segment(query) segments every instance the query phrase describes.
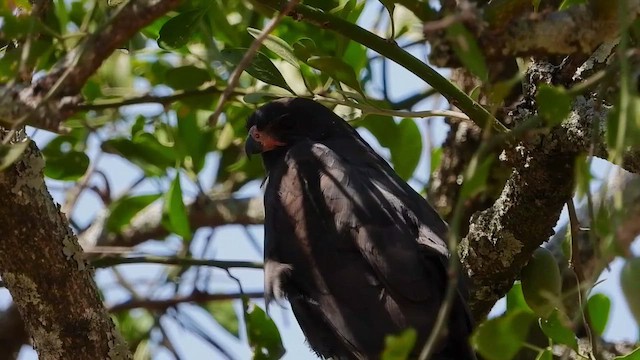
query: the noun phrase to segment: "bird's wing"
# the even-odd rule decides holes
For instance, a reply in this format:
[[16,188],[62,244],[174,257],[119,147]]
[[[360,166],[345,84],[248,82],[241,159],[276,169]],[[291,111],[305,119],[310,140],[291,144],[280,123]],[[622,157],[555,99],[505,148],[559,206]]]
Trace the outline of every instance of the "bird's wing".
[[[435,295],[439,297],[444,289],[446,278],[441,260],[447,253],[445,242],[421,218],[424,206],[430,206],[417,194],[408,192],[405,183],[379,163],[381,159],[377,158],[351,140],[344,140],[335,144],[305,143],[293,147],[286,156],[287,168],[280,181],[279,194],[280,202],[285,213],[280,215],[288,218],[296,224],[292,228],[298,240],[305,239],[310,242],[304,246],[312,259],[315,246],[347,250],[356,249],[366,261],[379,281],[385,285],[387,289],[414,301],[424,300]],[[317,277],[323,274],[308,274]]]

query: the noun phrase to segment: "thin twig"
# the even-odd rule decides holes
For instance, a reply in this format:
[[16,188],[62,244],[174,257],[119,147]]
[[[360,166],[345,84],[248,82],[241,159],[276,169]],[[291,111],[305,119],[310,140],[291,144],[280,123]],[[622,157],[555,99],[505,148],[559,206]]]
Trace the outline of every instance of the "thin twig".
[[[188,98],[203,95],[222,93],[226,90],[214,85],[210,85],[198,89],[182,91],[176,91],[174,94],[166,96],[158,96],[149,94],[122,100],[80,104],[75,109],[79,111],[99,110],[122,107],[121,106],[151,103],[156,103],[164,105]],[[231,90],[231,95],[246,95],[247,91],[240,89]]]
[[91,260],[91,263],[94,267],[99,268],[109,267],[117,265],[128,264],[156,264],[169,265],[192,266],[209,266],[223,269],[236,268],[243,268],[262,269],[263,264],[259,262],[241,261],[231,261],[215,260],[199,259],[175,257],[167,257],[147,256],[129,257],[107,256]]
[[255,40],[251,44],[247,51],[230,76],[227,86],[221,96],[215,109],[213,114],[209,118],[209,122],[212,126],[216,124],[225,104],[238,84],[241,74],[250,64],[261,45],[267,38],[269,35],[289,12],[299,3],[299,0],[290,0],[285,6],[279,14],[273,19],[270,22]]
[[318,100],[335,104],[343,105],[359,109],[368,114],[384,115],[401,117],[406,118],[417,118],[440,117],[447,117],[465,120],[471,120],[465,113],[445,109],[441,110],[413,111],[403,111],[377,108],[363,104],[338,99],[331,97],[316,95],[311,98]]
[[245,297],[250,298],[264,298],[264,292],[224,293],[211,294],[199,292],[196,292],[186,296],[178,296],[167,299],[160,299],[156,300],[152,299],[136,300],[132,300],[114,305],[107,309],[111,312],[119,312],[139,308],[144,308],[148,310],[157,310],[161,311],[182,303],[201,303],[213,301],[218,301],[240,299]]
[[598,344],[595,340],[591,327],[591,322],[586,305],[583,301],[585,293],[583,291],[583,284],[585,284],[584,272],[582,266],[579,243],[581,232],[580,225],[574,203],[571,198],[567,203],[569,219],[571,239],[571,256],[570,263],[576,278],[577,286],[577,292],[581,315],[584,327],[591,345],[591,353],[595,356]]
[[[87,187],[89,182],[92,177],[95,170],[95,166],[90,166],[89,168],[80,180],[71,188],[67,192],[65,198],[65,202],[61,208],[60,211],[65,214],[68,218],[72,218],[72,212],[80,196]],[[96,164],[103,153],[101,151],[96,157],[93,162]]]

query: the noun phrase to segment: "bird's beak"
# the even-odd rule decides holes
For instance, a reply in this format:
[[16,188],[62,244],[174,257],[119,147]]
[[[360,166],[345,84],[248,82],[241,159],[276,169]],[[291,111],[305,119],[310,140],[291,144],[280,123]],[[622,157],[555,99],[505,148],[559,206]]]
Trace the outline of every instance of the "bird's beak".
[[252,155],[258,154],[263,152],[264,150],[262,144],[255,140],[250,136],[248,136],[245,142],[245,152],[248,158]]

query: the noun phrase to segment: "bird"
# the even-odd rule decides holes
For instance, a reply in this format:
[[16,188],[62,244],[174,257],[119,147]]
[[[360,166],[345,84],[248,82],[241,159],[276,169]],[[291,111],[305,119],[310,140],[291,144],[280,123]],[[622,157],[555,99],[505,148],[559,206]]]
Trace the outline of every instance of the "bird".
[[[385,347],[385,338],[413,328],[418,338],[408,358],[415,359],[431,333],[447,287],[449,250],[446,243],[448,226],[429,203],[397,174],[388,162],[367,143],[352,126],[325,106],[311,99],[296,97],[274,100],[259,107],[247,118],[245,150],[247,156],[261,154],[266,174],[264,186],[264,274],[266,303],[288,301],[310,347],[320,358],[342,360],[379,359]],[[453,300],[451,312],[431,360],[474,360],[475,356],[468,340],[474,326],[462,287],[458,288]]]

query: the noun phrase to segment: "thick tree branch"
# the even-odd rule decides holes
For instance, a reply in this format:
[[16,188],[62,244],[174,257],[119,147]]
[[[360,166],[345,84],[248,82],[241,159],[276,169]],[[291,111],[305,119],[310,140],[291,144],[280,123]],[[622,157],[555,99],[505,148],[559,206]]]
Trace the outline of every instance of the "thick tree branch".
[[54,203],[45,186],[43,175],[44,160],[33,142],[29,141],[27,149],[18,161],[0,173],[0,228],[4,230],[0,243],[0,274],[11,294],[41,359],[125,359],[130,357],[126,344],[121,338],[103,305],[93,279],[93,273],[86,265],[76,238],[69,226],[65,216]]
[[72,115],[79,100],[78,94],[87,80],[100,66],[108,56],[138,31],[179,4],[181,0],[141,0],[130,1],[109,21],[102,27],[98,29],[57,63],[52,71],[33,84],[6,84],[0,87],[0,126],[7,128],[15,128],[24,124],[57,132],[61,122]]
[[[564,204],[572,197],[575,159],[579,153],[589,151],[593,137],[593,123],[602,121],[606,116],[606,110],[601,107],[598,100],[579,97],[574,103],[574,110],[568,120],[548,134],[538,134],[526,139],[504,153],[501,157],[514,166],[513,170],[498,200],[489,208],[472,216],[469,233],[462,241],[460,250],[463,267],[472,281],[471,307],[476,318],[483,318],[497,300],[506,294],[533,251],[551,236]],[[514,116],[517,123],[534,115],[527,110],[521,108]]]
[[[493,9],[492,7],[500,6],[514,8],[509,2],[501,1],[492,2],[485,10],[485,14],[495,14],[500,17],[494,19],[488,19],[490,28],[480,35],[480,41],[488,58],[497,58],[532,55],[569,55],[577,53],[590,54],[602,43],[618,36],[621,28],[621,23],[618,17],[618,1],[605,1],[599,0],[581,5],[575,5],[564,11],[542,11],[538,13],[510,14],[507,8]],[[640,1],[634,0],[626,0],[628,20],[636,19],[640,10]],[[530,1],[525,9],[532,10]],[[503,28],[508,24],[508,32]]]

